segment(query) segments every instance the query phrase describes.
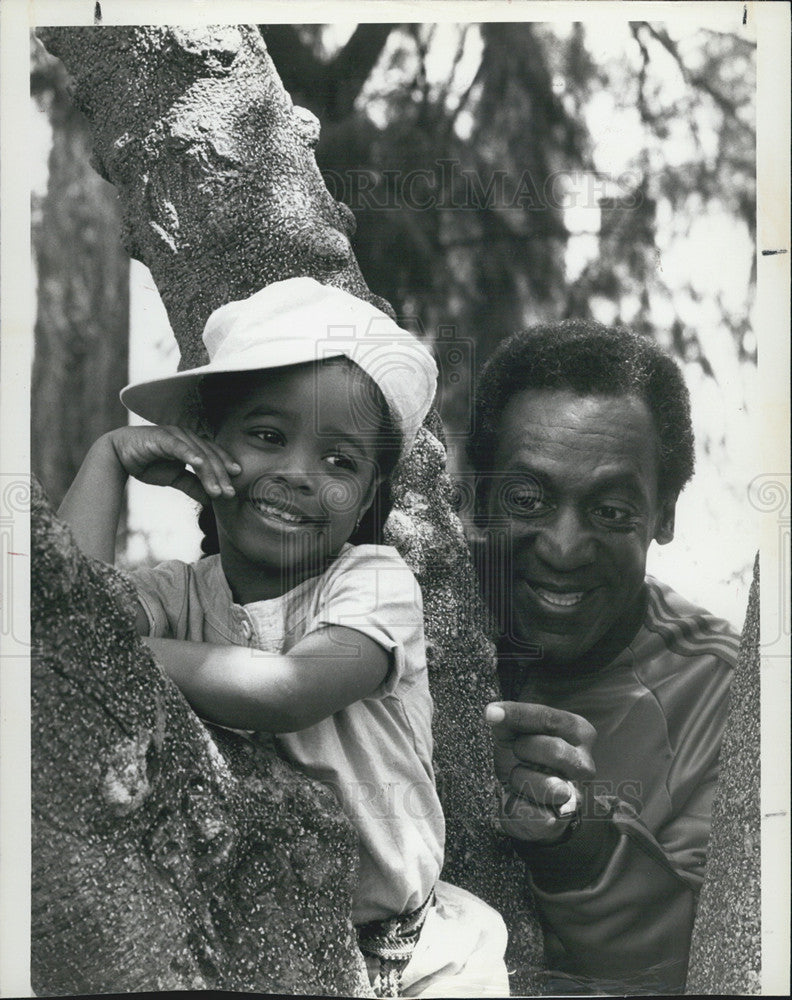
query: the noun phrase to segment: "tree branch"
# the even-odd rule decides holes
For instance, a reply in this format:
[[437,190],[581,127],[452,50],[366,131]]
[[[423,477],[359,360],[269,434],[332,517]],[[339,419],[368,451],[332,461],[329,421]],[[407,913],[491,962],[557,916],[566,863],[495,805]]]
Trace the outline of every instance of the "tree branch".
[[630,22],[630,31],[641,52],[641,65],[638,75],[638,107],[641,120],[644,124],[649,123],[651,118],[647,108],[645,93],[645,87],[647,70],[650,59],[649,53],[646,45],[640,35],[639,29],[642,25]]
[[340,120],[352,112],[354,103],[379,59],[392,30],[397,26],[393,24],[359,24],[346,44],[327,67],[327,81],[333,84],[332,90],[334,99],[333,106],[326,109],[327,117],[331,120]]
[[[290,24],[259,25],[269,54],[275,65],[285,89],[295,98],[299,95],[305,101],[304,95],[315,91],[318,82],[324,71],[324,64],[300,38],[295,26]],[[319,110],[311,105],[310,109],[320,117]]]
[[683,60],[676,45],[665,30],[657,28],[648,22],[641,22],[652,36],[672,57],[678,65],[686,83],[699,89],[708,94],[725,115],[734,119],[739,126],[752,134],[752,130],[739,117],[735,103],[729,99],[710,83],[704,75],[692,73]]
[[324,122],[341,121],[353,112],[355,102],[378,60],[395,24],[360,24],[340,51],[330,61],[324,61],[313,52],[310,46],[304,43],[293,25],[277,24],[259,26],[271,57],[285,86],[297,103],[304,104]]

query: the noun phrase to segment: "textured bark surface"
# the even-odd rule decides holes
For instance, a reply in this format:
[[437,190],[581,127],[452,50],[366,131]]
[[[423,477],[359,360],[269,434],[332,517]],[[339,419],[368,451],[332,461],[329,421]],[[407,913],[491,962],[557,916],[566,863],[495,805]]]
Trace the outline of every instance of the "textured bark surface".
[[[75,79],[75,99],[91,122],[97,166],[118,188],[125,216],[125,242],[130,253],[148,265],[163,297],[186,367],[205,360],[199,335],[212,308],[264,285],[300,273],[343,287],[387,310],[389,306],[366,289],[347,238],[352,229],[352,215],[326,192],[311,151],[318,135],[317,119],[291,106],[256,28],[224,27],[197,31],[171,28],[45,29],[38,33],[51,52],[60,56]],[[511,926],[510,969],[517,969],[512,988],[529,993],[541,960],[540,935],[528,900],[522,865],[494,829],[496,794],[483,706],[497,692],[492,648],[459,520],[452,513],[440,428],[434,413],[395,484],[395,510],[388,524],[389,539],[415,570],[424,596],[431,687],[435,702],[436,769],[447,821],[447,862],[442,876],[477,893],[503,912]],[[356,953],[343,949],[345,934],[337,934],[338,948],[325,954],[327,930],[345,919],[349,904],[329,894],[320,878],[314,899],[295,911],[289,877],[263,876],[283,865],[300,883],[306,895],[311,871],[337,873],[337,859],[345,857],[336,835],[303,834],[302,814],[276,825],[271,841],[260,840],[262,873],[250,866],[238,882],[243,897],[253,895],[271,909],[269,941],[257,989],[292,992],[315,989],[317,975],[335,988],[318,992],[336,992],[349,982]],[[111,961],[89,962],[91,977],[82,980],[81,990],[157,988],[145,954],[163,943],[157,913],[134,920],[112,915],[128,913],[146,880],[137,873],[110,873],[107,841],[96,848],[100,877],[92,877],[92,890],[81,844],[94,843],[93,823],[105,822],[103,807],[74,836],[68,862],[57,875],[39,846],[34,861],[40,904],[34,924],[34,950],[40,949],[43,990],[63,992],[61,981],[47,982],[58,969],[43,958],[73,952],[77,931],[69,914],[77,906],[82,930],[108,922],[105,932],[133,951],[118,975]],[[81,687],[69,725],[57,721],[62,744],[104,740],[109,747],[107,704],[99,687],[97,707]],[[49,809],[45,787],[37,799],[36,825],[42,831],[60,824],[73,796],[97,797],[65,752],[52,761],[52,783],[60,766],[69,797]],[[60,683],[56,604],[39,626],[42,645],[52,651],[36,679],[44,726],[57,710],[49,700]],[[213,926],[190,923],[191,895],[198,881],[181,883],[180,908],[168,910],[169,938],[185,942],[179,954],[199,954]],[[267,759],[259,779],[287,816],[298,797],[299,778]],[[133,708],[152,671],[133,659],[114,690],[116,717]],[[131,853],[140,850],[144,827],[118,816],[114,834]],[[106,615],[116,621],[120,613],[113,597],[82,622],[92,642],[93,629],[104,635]],[[58,560],[41,555],[35,573],[44,588],[65,569]],[[246,910],[230,889],[214,907],[217,922]],[[294,973],[286,987],[277,949],[297,934],[286,968]],[[160,762],[157,782],[180,781],[178,765]],[[182,728],[164,731],[176,758],[182,751]],[[182,853],[187,871],[199,861],[190,841]],[[79,699],[87,700],[92,722],[79,723]],[[204,784],[209,810],[221,785]]]
[[86,120],[69,99],[64,67],[35,44],[31,89],[46,111],[53,131],[47,194],[40,205],[34,201],[32,235],[38,278],[38,311],[36,320],[32,394],[36,402],[31,421],[31,465],[54,505],[58,505],[75,476],[90,445],[105,432],[122,424],[127,419],[117,394],[127,380],[129,325],[129,259],[119,240],[120,213],[116,191],[89,166],[91,138]]
[[214,28],[44,28],[37,33],[50,51],[62,59],[74,80],[74,100],[90,120],[93,137],[93,164],[118,190],[124,213],[124,243],[130,255],[148,264],[163,299],[180,349],[182,367],[192,367],[206,360],[200,335],[209,313],[219,305],[245,296],[271,282],[297,275],[308,275],[343,288],[388,310],[389,306],[367,289],[347,238],[354,228],[353,212],[330,197],[316,165],[313,153],[320,127],[313,113],[293,106],[268,56],[260,32],[253,26],[225,26]]
[[729,716],[721,753],[721,771],[712,816],[712,830],[705,878],[700,897],[692,938],[687,991],[692,994],[737,995],[761,993],[761,874],[760,749],[759,561],[757,557],[735,677],[731,688]]
[[172,683],[165,678],[135,633],[133,588],[119,573],[80,555],[68,529],[55,518],[34,481],[32,547],[36,568],[31,597],[34,654],[32,670],[33,784],[32,985],[42,995],[194,989],[367,995],[368,986],[348,917],[356,863],[356,838],[327,790],[289,768],[271,751],[214,729],[212,739]]

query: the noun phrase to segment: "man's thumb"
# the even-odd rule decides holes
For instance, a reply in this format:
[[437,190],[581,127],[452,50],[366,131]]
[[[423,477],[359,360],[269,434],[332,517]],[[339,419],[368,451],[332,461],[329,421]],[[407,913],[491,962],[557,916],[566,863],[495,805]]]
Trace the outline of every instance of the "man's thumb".
[[489,703],[485,709],[485,719],[487,723],[494,726],[503,722],[506,717],[506,712],[500,704],[496,703]]

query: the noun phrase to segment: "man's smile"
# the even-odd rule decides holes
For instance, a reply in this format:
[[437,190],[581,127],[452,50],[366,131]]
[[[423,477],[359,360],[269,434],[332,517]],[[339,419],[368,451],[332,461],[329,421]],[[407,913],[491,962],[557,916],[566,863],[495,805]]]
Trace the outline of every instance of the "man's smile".
[[543,601],[556,607],[565,608],[573,607],[580,603],[585,595],[585,591],[565,592],[555,592],[541,587],[537,585],[533,585],[532,589]]
[[567,584],[561,584],[520,575],[518,578],[533,599],[534,603],[542,610],[550,614],[569,614],[575,612],[585,604],[588,598],[594,595],[601,589],[601,585],[582,584],[578,582]]

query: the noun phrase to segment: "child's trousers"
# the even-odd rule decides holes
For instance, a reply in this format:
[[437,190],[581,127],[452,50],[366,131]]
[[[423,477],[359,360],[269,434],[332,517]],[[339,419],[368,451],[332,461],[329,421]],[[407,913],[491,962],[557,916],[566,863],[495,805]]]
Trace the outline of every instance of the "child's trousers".
[[[447,997],[452,998],[509,997],[509,986],[504,957],[507,941],[507,932],[503,919],[497,911],[469,892],[440,880],[435,886],[435,903],[430,907],[411,958],[401,973],[401,997]],[[371,975],[376,974],[377,959],[366,959]]]

